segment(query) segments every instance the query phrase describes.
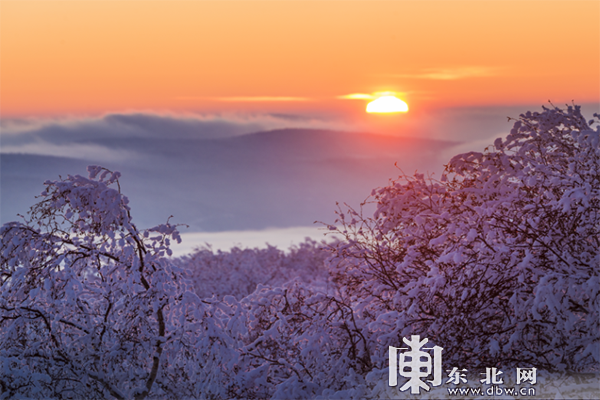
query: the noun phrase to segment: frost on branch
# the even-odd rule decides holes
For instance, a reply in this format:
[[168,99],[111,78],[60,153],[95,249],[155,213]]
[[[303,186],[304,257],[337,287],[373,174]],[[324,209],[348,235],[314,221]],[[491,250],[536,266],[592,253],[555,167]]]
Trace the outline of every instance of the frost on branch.
[[594,129],[584,120],[577,106],[562,110],[557,108],[521,115],[506,140],[497,139],[493,147],[482,153],[471,152],[453,157],[440,181],[417,174],[413,177],[405,176],[388,186],[375,191],[376,212],[372,218],[364,218],[351,208],[338,214],[339,231],[348,239],[338,247],[331,271],[340,286],[340,295],[349,299],[360,316],[368,321],[368,332],[378,338],[372,344],[375,364],[384,367],[387,346],[415,333],[427,337],[445,349],[444,363],[461,366],[530,365],[550,371],[591,372],[599,369],[600,249],[600,153],[598,124]]

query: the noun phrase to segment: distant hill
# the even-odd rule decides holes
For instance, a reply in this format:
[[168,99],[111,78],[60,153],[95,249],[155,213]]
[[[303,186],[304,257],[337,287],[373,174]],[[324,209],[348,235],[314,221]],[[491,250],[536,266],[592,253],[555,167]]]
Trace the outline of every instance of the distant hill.
[[[4,154],[0,157],[1,223],[14,220],[16,213],[23,213],[35,202],[34,195],[41,193],[45,179],[57,179],[58,175],[77,174],[86,175],[85,165],[96,164],[124,173],[121,183],[123,191],[131,200],[134,218],[142,227],[164,222],[172,213],[174,222],[188,223],[192,231],[221,231],[310,225],[316,220],[333,221],[336,201],[356,205],[367,197],[373,188],[383,185],[400,174],[394,163],[411,175],[415,170],[440,172],[446,160],[440,155],[459,143],[417,138],[388,136],[375,134],[306,129],[284,129],[260,132],[220,139],[195,138],[191,134],[179,139],[170,135],[142,137],[123,136],[99,137],[81,135],[68,142],[105,149],[97,155],[82,159],[73,153],[73,158],[26,154]],[[115,157],[106,157],[113,152]]]

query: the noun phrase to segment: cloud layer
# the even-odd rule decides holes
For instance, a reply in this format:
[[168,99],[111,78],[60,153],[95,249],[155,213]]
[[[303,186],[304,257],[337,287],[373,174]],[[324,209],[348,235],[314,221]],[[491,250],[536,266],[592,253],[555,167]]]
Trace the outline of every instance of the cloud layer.
[[498,75],[499,68],[494,68],[478,66],[467,66],[463,67],[438,69],[426,69],[421,72],[404,74],[395,74],[392,76],[413,79],[444,80],[453,80],[482,77],[489,77]]
[[[40,120],[3,120],[0,164],[0,215],[2,223],[15,220],[17,213],[25,214],[43,188],[42,182],[71,174],[86,174],[86,165],[99,165],[122,172],[121,188],[131,201],[134,220],[141,228],[163,223],[172,214],[174,222],[191,225],[185,232],[255,231],[257,235],[265,235],[265,229],[283,229],[313,226],[314,221],[333,222],[337,202],[358,206],[377,187],[385,185],[403,171],[408,174],[418,171],[439,173],[451,157],[461,152],[484,149],[498,137],[506,135],[512,125],[506,117],[517,117],[522,111],[540,109],[535,107],[451,109],[431,111],[403,128],[404,137],[368,133],[367,126],[355,125],[354,130],[366,129],[361,132],[342,130],[337,122],[301,116],[272,115],[254,116],[211,116],[140,114],[113,114],[95,118]],[[599,110],[596,104],[583,107],[586,115]]]
[[[336,201],[358,205],[375,187],[384,185],[399,174],[396,162],[406,171],[442,169],[436,155],[455,143],[421,138],[403,138],[365,133],[309,128],[321,125],[332,126],[330,122],[301,117],[275,116],[224,118],[198,118],[135,114],[115,114],[98,118],[51,121],[44,124],[39,121],[4,121],[1,164],[2,222],[14,220],[16,213],[25,213],[42,189],[41,182],[70,174],[85,174],[85,165],[94,164],[122,172],[121,186],[130,199],[136,221],[142,226],[156,225],[174,214],[174,221],[189,224],[191,231],[232,231],[311,226],[315,220],[333,221]],[[288,125],[306,128],[272,129]]]
[[[260,131],[285,128],[291,126],[316,129],[346,129],[347,125],[312,117],[276,114],[272,115],[177,115],[146,113],[128,113],[126,114],[108,114],[100,117],[88,118],[26,119],[5,119],[0,122],[2,133],[2,145],[1,150],[2,154],[18,153],[59,156],[86,159],[98,158],[112,160],[135,157],[137,139],[142,148],[147,139],[192,140],[222,139]],[[128,141],[132,146],[124,144]]]

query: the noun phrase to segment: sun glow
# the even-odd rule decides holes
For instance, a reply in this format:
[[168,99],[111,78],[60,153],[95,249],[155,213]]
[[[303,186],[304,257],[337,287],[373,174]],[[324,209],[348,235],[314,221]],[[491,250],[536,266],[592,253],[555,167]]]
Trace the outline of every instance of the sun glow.
[[388,95],[380,97],[375,100],[368,103],[366,110],[369,113],[384,113],[407,112],[408,110],[408,105],[403,101],[394,96]]

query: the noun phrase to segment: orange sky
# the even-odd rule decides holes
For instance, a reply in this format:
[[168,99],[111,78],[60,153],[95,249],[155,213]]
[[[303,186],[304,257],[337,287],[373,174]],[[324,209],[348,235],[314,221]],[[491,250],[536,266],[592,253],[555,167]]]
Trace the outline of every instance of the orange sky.
[[412,110],[430,107],[511,104],[533,104],[600,101],[600,1],[232,1],[60,1],[0,0],[0,111],[3,117],[18,116],[84,114],[138,110],[215,112],[220,111],[364,111],[365,100],[344,100],[337,97],[354,93],[401,92]]

